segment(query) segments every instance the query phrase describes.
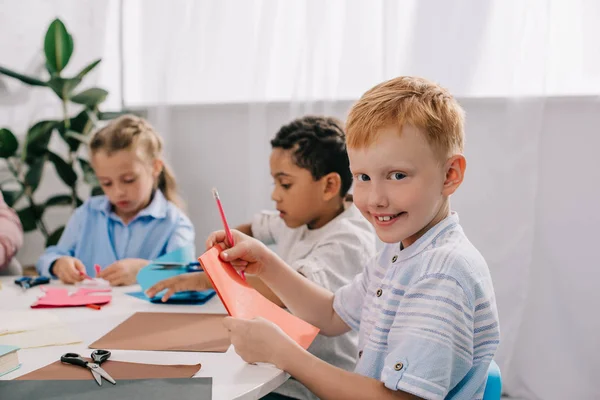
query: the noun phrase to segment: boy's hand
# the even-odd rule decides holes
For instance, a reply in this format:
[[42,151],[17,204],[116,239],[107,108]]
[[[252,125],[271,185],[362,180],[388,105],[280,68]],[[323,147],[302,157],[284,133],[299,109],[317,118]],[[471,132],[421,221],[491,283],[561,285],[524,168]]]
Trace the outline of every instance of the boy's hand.
[[167,291],[160,300],[165,303],[174,293],[185,291],[200,291],[212,288],[210,281],[204,272],[193,272],[175,276],[161,281],[152,286],[146,291],[146,295],[150,298],[152,298],[158,293],[167,288]]
[[54,263],[52,269],[52,273],[60,279],[64,283],[68,284],[72,284],[83,280],[87,274],[86,269],[82,262],[78,259],[73,257],[68,256],[64,256],[57,259]]
[[144,259],[138,259],[130,258],[117,261],[100,272],[96,277],[104,279],[109,282],[112,286],[131,285],[136,283],[136,278],[138,271],[150,262]]
[[238,271],[243,271],[246,273],[259,276],[262,273],[266,262],[271,252],[263,243],[232,228],[232,233],[235,244],[232,248],[228,241],[224,230],[213,232],[208,238],[206,242],[206,249],[208,250],[216,244],[219,244],[224,250],[220,253],[220,257],[225,261],[230,262],[233,267]]
[[230,317],[224,318],[224,326],[228,329],[231,342],[233,345],[237,354],[245,361],[249,363],[263,362],[273,364],[278,368],[283,369],[283,363],[286,355],[290,354],[290,349],[300,346],[295,342],[276,325],[268,320],[259,317],[251,320],[247,320]]

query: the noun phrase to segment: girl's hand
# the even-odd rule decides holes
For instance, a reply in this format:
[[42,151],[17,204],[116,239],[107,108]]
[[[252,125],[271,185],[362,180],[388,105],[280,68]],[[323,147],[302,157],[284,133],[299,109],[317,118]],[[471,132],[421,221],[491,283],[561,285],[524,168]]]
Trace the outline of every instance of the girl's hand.
[[71,284],[82,281],[87,275],[85,266],[83,264],[79,259],[72,257],[68,256],[64,256],[57,259],[54,263],[52,270],[52,274],[58,277],[62,282],[67,284]]
[[148,264],[149,260],[129,258],[117,261],[100,272],[97,277],[107,280],[112,286],[131,285],[136,283],[136,277],[139,270]]

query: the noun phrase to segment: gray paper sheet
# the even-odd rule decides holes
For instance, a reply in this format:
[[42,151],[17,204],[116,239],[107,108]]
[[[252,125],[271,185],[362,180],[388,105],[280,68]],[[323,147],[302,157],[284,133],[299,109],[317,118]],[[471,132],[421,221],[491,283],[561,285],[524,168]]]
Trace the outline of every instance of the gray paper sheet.
[[182,379],[122,380],[118,380],[116,386],[104,381],[102,386],[98,386],[94,380],[46,381],[42,380],[34,381],[0,381],[0,400],[34,400],[38,399],[51,400],[73,399],[80,400],[105,400],[116,399],[139,400],[164,400],[168,399],[179,400],[189,399],[200,400],[212,400],[212,378],[186,378]]

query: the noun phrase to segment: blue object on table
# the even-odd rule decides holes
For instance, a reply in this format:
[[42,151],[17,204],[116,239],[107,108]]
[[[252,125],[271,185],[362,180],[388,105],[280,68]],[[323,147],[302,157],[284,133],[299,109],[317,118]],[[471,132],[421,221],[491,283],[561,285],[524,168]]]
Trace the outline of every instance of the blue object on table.
[[43,276],[33,277],[26,276],[19,278],[15,279],[14,283],[20,286],[24,290],[26,290],[32,287],[44,284],[48,284],[51,280],[47,277]]
[[488,369],[488,374],[486,386],[483,398],[483,400],[501,400],[502,384],[501,373],[499,367],[496,362],[492,360]]
[[199,305],[203,304],[211,298],[216,294],[213,290],[208,290],[206,291],[189,291],[177,293],[172,296],[168,301],[163,303],[161,300],[162,292],[160,296],[155,296],[154,298],[150,299],[146,296],[144,292],[130,292],[125,294],[133,297],[144,300],[149,301],[156,304],[166,304],[189,305]]
[[198,261],[192,262],[184,262],[154,261],[151,270],[182,270],[182,272],[198,272],[203,271],[202,267]]
[[[193,246],[186,246],[173,251],[164,255],[153,261],[138,272],[137,281],[143,292],[162,280],[190,272],[202,271],[196,259]],[[215,291],[211,289],[199,292],[191,291],[177,293],[170,298],[165,304],[202,304],[211,298],[215,295]],[[160,300],[166,291],[162,291],[151,299],[146,298],[149,302],[162,303]]]

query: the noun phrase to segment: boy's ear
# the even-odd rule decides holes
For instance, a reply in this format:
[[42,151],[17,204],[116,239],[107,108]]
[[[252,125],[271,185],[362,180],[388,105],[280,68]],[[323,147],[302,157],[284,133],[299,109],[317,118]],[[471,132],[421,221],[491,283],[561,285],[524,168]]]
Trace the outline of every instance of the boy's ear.
[[453,194],[463,181],[466,168],[466,159],[462,154],[458,154],[451,157],[446,163],[445,168],[446,174],[444,183],[442,191],[442,194],[446,196]]
[[342,185],[340,174],[333,172],[328,174],[321,178],[323,185],[323,192],[324,200],[327,201],[339,195],[341,188],[341,183]]

